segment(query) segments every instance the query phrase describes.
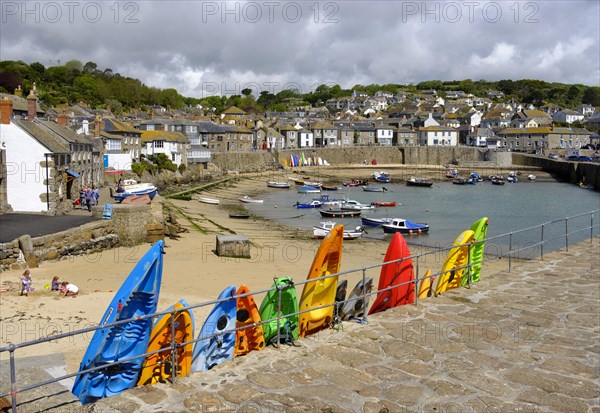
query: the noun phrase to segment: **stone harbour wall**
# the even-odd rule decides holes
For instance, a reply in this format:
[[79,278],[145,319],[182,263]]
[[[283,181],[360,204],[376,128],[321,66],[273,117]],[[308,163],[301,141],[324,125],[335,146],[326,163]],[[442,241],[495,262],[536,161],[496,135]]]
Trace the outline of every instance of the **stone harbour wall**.
[[165,228],[162,212],[162,201],[158,200],[150,205],[114,205],[112,218],[108,220],[102,219],[103,207],[99,206],[93,208],[92,212],[94,217],[100,218],[100,220],[56,233],[37,237],[24,235],[17,239],[0,245],[0,269],[16,269],[29,267],[33,268],[37,267],[39,262],[55,260],[65,257],[93,253],[122,246],[127,247],[137,245],[146,242],[153,242],[164,238]]

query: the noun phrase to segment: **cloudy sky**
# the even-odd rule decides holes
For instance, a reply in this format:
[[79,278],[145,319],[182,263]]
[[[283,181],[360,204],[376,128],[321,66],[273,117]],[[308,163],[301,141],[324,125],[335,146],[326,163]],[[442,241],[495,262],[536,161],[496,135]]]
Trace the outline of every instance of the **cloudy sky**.
[[356,84],[417,82],[425,80],[485,79],[490,80],[528,78],[600,86],[600,0],[550,1],[309,1],[108,1],[43,1],[29,2],[0,0],[2,15],[0,27],[0,59],[8,60],[38,61],[49,67],[73,59],[96,62],[101,69],[108,68],[125,76],[137,77],[150,86],[176,89],[185,96],[203,97],[214,94],[239,94],[246,86],[256,91],[296,88],[305,93],[322,84],[338,84],[347,89]]

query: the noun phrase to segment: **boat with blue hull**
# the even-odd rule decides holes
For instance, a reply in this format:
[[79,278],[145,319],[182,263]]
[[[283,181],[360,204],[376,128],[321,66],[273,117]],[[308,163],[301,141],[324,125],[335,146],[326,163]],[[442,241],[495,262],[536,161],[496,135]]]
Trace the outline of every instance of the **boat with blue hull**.
[[140,183],[138,184],[128,185],[118,188],[113,198],[119,203],[128,197],[132,196],[147,195],[149,196],[151,200],[156,196],[157,192],[157,188],[153,184],[147,183]]
[[296,207],[300,209],[315,208],[321,208],[319,207],[323,206],[323,202],[322,202],[318,200],[314,200],[308,203],[303,203],[297,202],[295,205]]
[[222,291],[218,298],[219,302],[216,304],[203,325],[198,337],[200,340],[195,343],[193,354],[191,371],[205,371],[217,365],[234,357],[236,334],[235,330],[236,326],[236,315],[237,309],[235,296],[236,292],[236,286],[229,286]]
[[[163,241],[157,241],[138,262],[115,295],[98,325],[103,326],[124,320],[133,320],[120,324],[110,326],[96,330],[80,364],[79,372],[143,355],[148,347],[153,322],[152,318],[137,319],[156,312],[162,278],[164,245]],[[102,398],[120,394],[124,390],[135,387],[145,358],[139,357],[119,364],[113,365],[90,372],[81,374],[76,377],[72,392],[84,405]]]

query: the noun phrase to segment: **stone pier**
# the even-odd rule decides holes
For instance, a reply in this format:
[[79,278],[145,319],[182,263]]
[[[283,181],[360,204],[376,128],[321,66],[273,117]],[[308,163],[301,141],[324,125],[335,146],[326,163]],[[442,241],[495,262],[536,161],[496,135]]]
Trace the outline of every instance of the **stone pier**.
[[[298,341],[300,347],[283,346],[278,349],[272,347],[237,358],[206,372],[195,373],[172,384],[167,383],[137,388],[83,407],[59,385],[19,395],[22,402],[19,411],[170,412],[353,412],[375,413],[394,412],[491,412],[600,412],[600,260],[599,256],[600,238],[570,246],[568,250],[545,255],[544,259],[513,265],[512,272],[482,273],[481,281],[470,289],[460,288],[435,297],[368,317],[368,324],[344,323],[341,330],[330,330]],[[45,376],[38,366],[24,373],[38,380]],[[5,388],[7,369],[2,365],[2,383]]]

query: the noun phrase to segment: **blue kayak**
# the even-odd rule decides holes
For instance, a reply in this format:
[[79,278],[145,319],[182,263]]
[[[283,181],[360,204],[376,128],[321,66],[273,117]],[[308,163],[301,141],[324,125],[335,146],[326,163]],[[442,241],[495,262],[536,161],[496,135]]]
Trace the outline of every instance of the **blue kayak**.
[[[157,241],[139,261],[124,282],[109,305],[100,322],[99,326],[151,314],[156,312],[163,270],[163,241]],[[81,362],[79,371],[98,367],[121,360],[143,355],[147,349],[153,322],[152,317],[142,320],[136,320],[96,330]],[[84,404],[103,398],[119,394],[124,390],[132,388],[136,385],[141,367],[146,358],[140,357],[136,359],[83,374],[76,377],[72,392]]]
[[[206,320],[198,336],[200,340],[195,343],[193,352],[191,372],[208,370],[216,365],[233,358],[236,336],[236,314],[237,310],[235,297],[236,293],[236,286],[230,286],[221,292],[218,298],[219,300],[229,298],[229,300],[223,301],[216,304]],[[230,331],[226,333],[212,337],[210,336],[225,331]]]

